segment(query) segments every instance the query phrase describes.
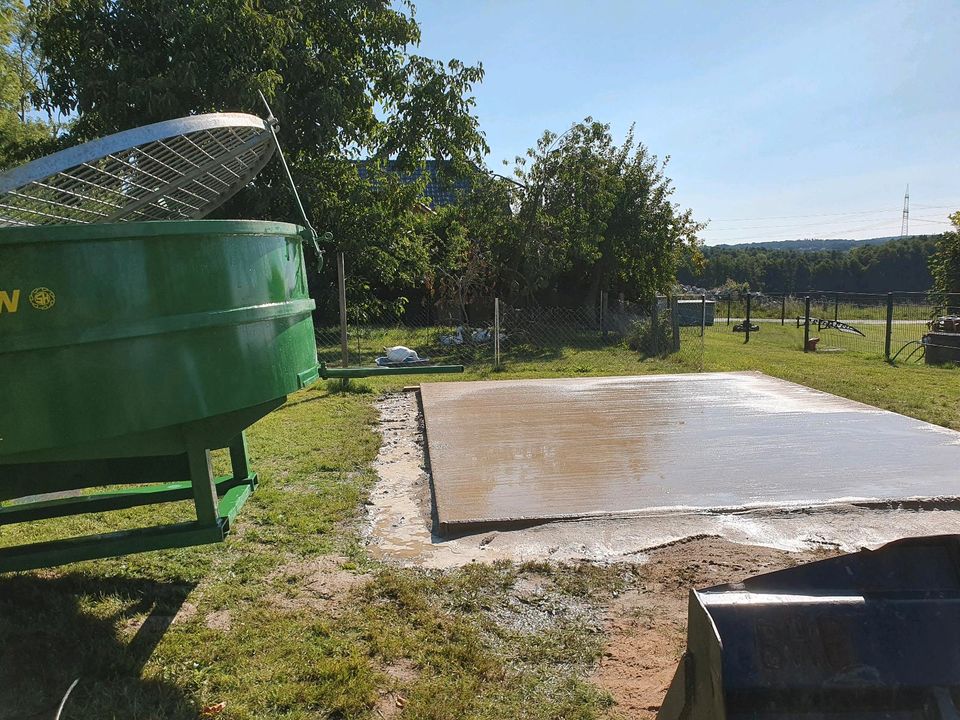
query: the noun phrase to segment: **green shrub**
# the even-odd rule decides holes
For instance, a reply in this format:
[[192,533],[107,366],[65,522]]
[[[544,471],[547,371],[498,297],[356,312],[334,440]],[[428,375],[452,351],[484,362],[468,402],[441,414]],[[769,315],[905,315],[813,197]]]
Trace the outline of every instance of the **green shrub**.
[[672,343],[672,330],[669,317],[659,316],[655,319],[643,319],[633,321],[625,334],[625,341],[628,347],[646,357],[667,355],[670,351]]

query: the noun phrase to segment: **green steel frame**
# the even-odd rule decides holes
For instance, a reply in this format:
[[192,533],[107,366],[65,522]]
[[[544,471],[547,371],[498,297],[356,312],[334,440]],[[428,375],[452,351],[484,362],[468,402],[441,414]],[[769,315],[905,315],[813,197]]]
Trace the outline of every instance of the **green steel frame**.
[[[0,549],[0,573],[21,571],[142,552],[221,542],[229,532],[238,512],[257,486],[257,475],[250,471],[245,433],[241,432],[228,445],[232,475],[214,478],[208,442],[212,434],[201,423],[195,423],[193,429],[185,428],[187,452],[183,454],[104,459],[39,462],[1,465],[0,469],[10,480],[12,486],[44,488],[44,495],[66,493],[66,497],[32,500],[22,497],[10,505],[0,506],[0,526],[180,501],[193,500],[196,515],[195,521],[77,537]],[[298,376],[299,386],[306,387],[320,379],[464,372],[462,365],[429,366],[328,368],[322,363]],[[147,483],[116,490],[85,494],[75,494],[86,488],[124,483]],[[255,408],[257,416],[265,414],[266,408]],[[271,408],[283,404],[281,400],[270,403]]]
[[[153,465],[153,476],[162,475],[165,470],[175,477],[187,464],[190,479],[132,487],[125,489],[16,504],[0,507],[0,526],[81,514],[119,510],[140,506],[187,500],[193,500],[196,513],[196,521],[92,535],[0,549],[0,572],[20,571],[141,552],[220,542],[226,537],[238,512],[257,486],[257,475],[249,470],[245,433],[241,433],[228,445],[233,473],[229,476],[214,478],[209,448],[189,442],[186,455],[141,459]],[[44,469],[41,463],[30,468],[42,475]]]

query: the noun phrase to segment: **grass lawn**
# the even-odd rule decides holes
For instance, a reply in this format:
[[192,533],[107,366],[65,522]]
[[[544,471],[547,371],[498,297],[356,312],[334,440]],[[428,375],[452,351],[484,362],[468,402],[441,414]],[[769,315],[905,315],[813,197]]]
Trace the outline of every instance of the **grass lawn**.
[[[354,384],[350,393],[336,393],[336,382],[306,390],[248,431],[252,464],[262,483],[239,517],[236,532],[222,545],[153,553],[0,577],[0,718],[50,718],[68,684],[80,677],[63,718],[197,718],[204,707],[226,702],[220,718],[587,718],[616,716],[609,697],[590,683],[589,673],[604,644],[599,614],[612,595],[634,582],[637,568],[503,563],[432,572],[400,569],[374,562],[366,555],[359,533],[363,504],[375,480],[370,466],[379,446],[373,402],[379,393],[412,381],[381,378]],[[960,370],[888,365],[878,358],[851,353],[804,354],[797,349],[797,329],[767,326],[749,342],[720,326],[707,333],[703,362],[706,370],[756,370],[960,430]],[[476,366],[462,376],[424,376],[423,381],[691,371],[699,366],[699,353],[683,352],[679,359],[641,360],[626,349],[566,348],[536,359],[511,358],[503,372]],[[182,518],[188,510],[182,504],[0,529],[0,545],[88,532],[109,523],[135,525]],[[534,584],[549,591],[538,600],[518,600],[518,588]]]

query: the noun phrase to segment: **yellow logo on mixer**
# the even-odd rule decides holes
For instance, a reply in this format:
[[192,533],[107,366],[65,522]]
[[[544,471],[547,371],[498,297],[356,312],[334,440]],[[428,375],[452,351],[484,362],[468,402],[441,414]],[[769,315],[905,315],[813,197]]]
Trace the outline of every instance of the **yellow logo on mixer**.
[[20,297],[20,289],[9,291],[0,290],[0,314],[5,312],[10,313],[16,313],[18,309]]
[[29,301],[34,308],[38,310],[49,310],[55,305],[56,297],[53,291],[45,287],[38,287],[31,291],[28,297]]

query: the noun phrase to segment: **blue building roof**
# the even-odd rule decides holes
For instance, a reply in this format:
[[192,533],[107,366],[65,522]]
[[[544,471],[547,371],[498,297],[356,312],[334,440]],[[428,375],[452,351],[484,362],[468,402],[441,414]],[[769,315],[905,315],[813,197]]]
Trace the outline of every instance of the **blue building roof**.
[[[424,193],[430,202],[430,207],[435,208],[456,204],[461,196],[470,190],[471,186],[469,179],[455,176],[450,173],[441,176],[441,171],[444,165],[443,161],[431,160],[426,161],[425,168],[419,168],[413,171],[401,171],[396,169],[396,161],[391,160],[386,163],[385,170],[398,175],[402,182],[415,182],[420,180],[425,172],[429,175]],[[365,163],[361,160],[359,170],[361,178],[366,178],[368,174],[365,167]]]

